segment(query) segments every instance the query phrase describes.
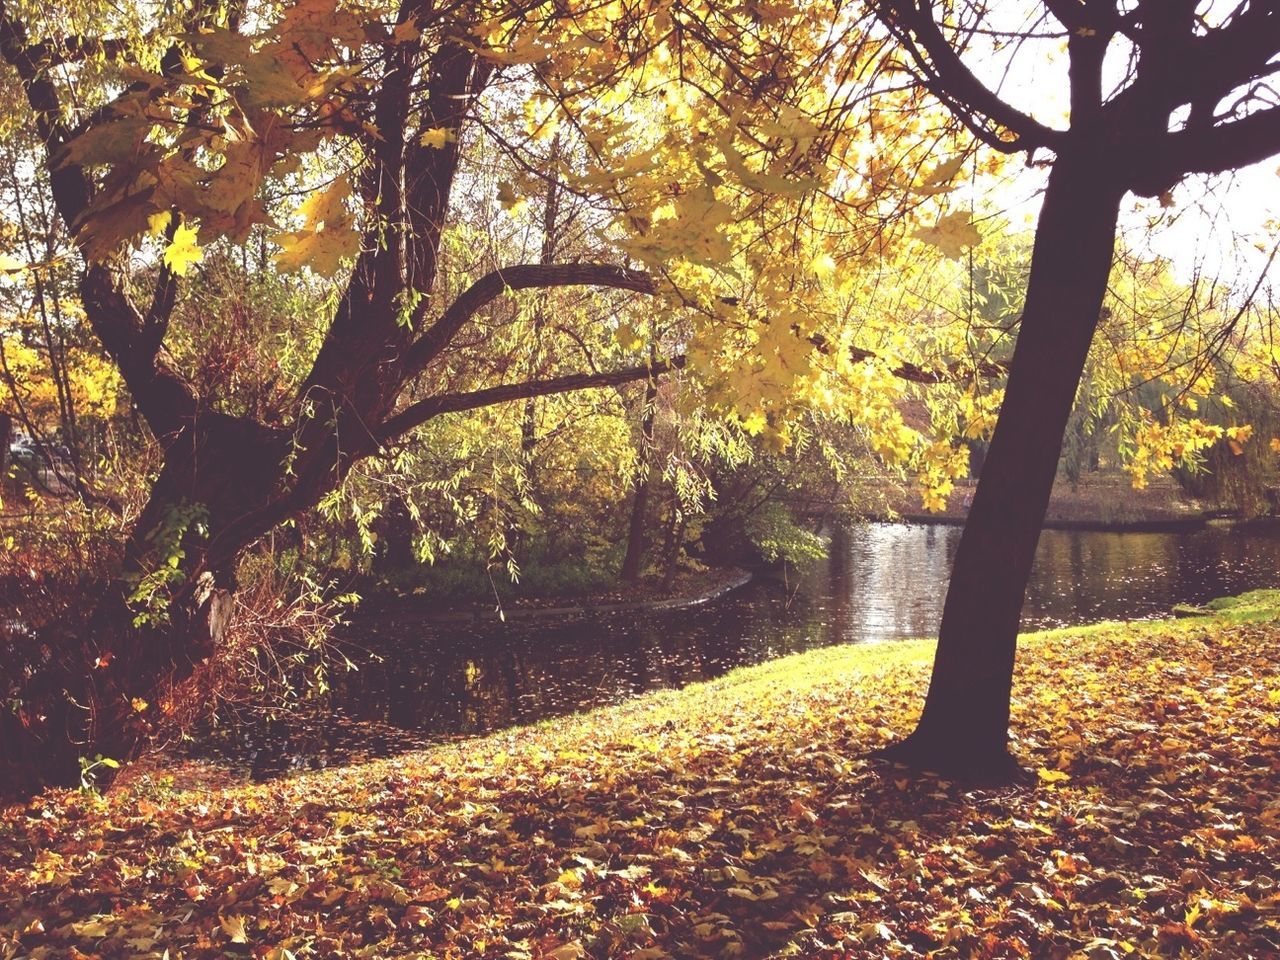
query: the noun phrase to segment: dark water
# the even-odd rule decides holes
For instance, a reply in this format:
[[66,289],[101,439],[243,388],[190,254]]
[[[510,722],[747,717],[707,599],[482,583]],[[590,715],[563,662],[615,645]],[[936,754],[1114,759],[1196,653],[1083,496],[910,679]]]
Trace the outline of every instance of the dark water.
[[[616,615],[608,619],[536,627],[524,624],[434,627],[405,621],[371,621],[352,626],[352,640],[383,654],[383,662],[363,662],[358,672],[337,675],[315,722],[243,735],[265,746],[251,746],[257,774],[268,775],[278,768],[391,750],[421,740],[478,733],[620,700],[645,691],[714,677],[736,667],[824,645],[926,636],[935,633],[960,529],[946,526],[867,525],[834,534],[828,558],[783,578],[760,580],[704,607],[668,613]],[[1119,533],[1047,531],[1042,535],[1023,617],[1024,629],[1167,615],[1172,606],[1280,584],[1280,526],[1216,528],[1184,533]]]

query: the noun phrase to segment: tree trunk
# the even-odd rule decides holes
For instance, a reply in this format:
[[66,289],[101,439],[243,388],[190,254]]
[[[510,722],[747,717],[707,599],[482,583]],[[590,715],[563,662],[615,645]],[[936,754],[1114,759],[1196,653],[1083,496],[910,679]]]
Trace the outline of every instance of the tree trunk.
[[[120,577],[105,584],[54,584],[63,591],[84,590],[98,596],[84,622],[68,624],[60,617],[29,625],[36,635],[23,649],[6,651],[6,656],[27,656],[37,667],[14,697],[22,710],[0,714],[0,773],[15,777],[0,787],[0,792],[28,793],[42,785],[71,785],[78,781],[80,758],[102,756],[128,760],[157,728],[189,716],[191,705],[205,700],[204,677],[196,671],[222,648],[232,623],[237,565],[246,548],[281,519],[281,465],[288,450],[287,439],[251,421],[208,412],[170,444],[149,500],[132,531]],[[7,665],[5,676],[19,676]]]
[[1008,750],[1008,728],[1017,634],[1024,595],[1058,463],[1064,431],[1102,305],[1111,264],[1118,209],[1124,191],[1112,181],[1103,159],[1093,160],[1087,149],[1063,153],[1053,167],[1039,219],[1024,311],[1002,408],[954,563],[927,700],[917,728],[907,739],[884,750],[882,756],[915,767],[980,779],[1005,778],[1018,772]]
[[641,433],[641,441],[634,480],[635,489],[629,523],[627,547],[620,573],[620,579],[626,582],[636,582],[639,578],[646,544],[645,523],[651,484],[651,450],[653,446],[657,388],[655,380],[651,379],[646,388]]
[[2,482],[8,463],[9,450],[13,433],[13,417],[5,412],[0,410],[0,482]]

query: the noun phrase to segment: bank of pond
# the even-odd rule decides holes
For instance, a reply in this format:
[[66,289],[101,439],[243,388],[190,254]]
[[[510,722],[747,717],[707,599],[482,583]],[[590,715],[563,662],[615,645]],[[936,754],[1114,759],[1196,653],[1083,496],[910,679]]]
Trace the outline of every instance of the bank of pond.
[[[960,529],[942,525],[864,524],[833,530],[826,559],[763,576],[711,602],[683,609],[629,610],[571,619],[452,623],[389,617],[356,617],[339,640],[358,669],[334,668],[327,692],[288,715],[274,720],[242,720],[214,732],[195,751],[264,779],[298,767],[323,766],[460,736],[468,736],[616,702],[649,691],[714,678],[736,668],[819,647],[931,636],[936,632]],[[1196,605],[1218,596],[1280,586],[1280,524],[1214,525],[1183,532],[1114,532],[1048,530],[1042,534],[1022,620],[1024,630],[1167,616],[1178,605]]]

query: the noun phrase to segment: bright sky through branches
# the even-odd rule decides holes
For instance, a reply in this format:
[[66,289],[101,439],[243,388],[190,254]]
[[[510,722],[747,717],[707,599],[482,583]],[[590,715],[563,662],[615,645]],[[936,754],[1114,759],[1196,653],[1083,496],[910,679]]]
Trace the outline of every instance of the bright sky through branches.
[[[1132,196],[1122,209],[1121,230],[1124,245],[1131,250],[1145,250],[1173,261],[1176,273],[1187,281],[1198,274],[1239,290],[1253,287],[1280,234],[1280,171],[1272,159],[1223,176],[1190,176],[1175,188],[1165,203]],[[1018,1],[987,6],[981,13],[981,29],[973,34],[965,60],[974,73],[1005,100],[1042,123],[1062,130],[1068,123],[1067,33],[1040,2]],[[1004,185],[976,197],[979,216],[984,204],[1002,212],[1015,227],[1033,225],[1047,175],[1014,164]],[[1108,51],[1106,68],[1112,92],[1123,87],[1133,46],[1123,37],[1115,38]],[[1202,5],[1201,14],[1213,24],[1237,5],[1212,2]]]

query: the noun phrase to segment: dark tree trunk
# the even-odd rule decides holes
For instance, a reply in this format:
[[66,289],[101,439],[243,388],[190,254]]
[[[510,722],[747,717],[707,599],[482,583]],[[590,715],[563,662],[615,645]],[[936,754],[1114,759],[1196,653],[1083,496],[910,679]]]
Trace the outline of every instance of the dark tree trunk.
[[8,465],[9,448],[12,441],[13,431],[13,417],[7,413],[0,411],[0,480],[1,482]]
[[185,714],[191,703],[203,698],[203,677],[196,672],[222,648],[232,622],[237,566],[245,550],[280,519],[280,471],[288,446],[280,434],[253,422],[208,412],[170,444],[149,500],[133,528],[120,577],[97,587],[91,611],[78,628],[62,622],[38,623],[35,649],[54,649],[58,659],[32,672],[18,699],[25,705],[21,714],[0,716],[0,772],[23,777],[0,786],[0,793],[26,793],[43,784],[68,785],[78,781],[80,757],[131,758],[157,727]]
[[1040,531],[1055,476],[1064,431],[1102,305],[1111,264],[1119,205],[1124,191],[1111,180],[1104,160],[1088,162],[1088,149],[1060,156],[1052,171],[1038,225],[1024,312],[1001,411],[954,563],[927,700],[917,728],[906,740],[890,747],[881,755],[915,767],[980,778],[1001,778],[1017,772],[1007,746],[1011,690],[1020,613]]
[[641,441],[634,481],[635,489],[629,521],[627,547],[620,571],[620,579],[626,582],[634,582],[639,579],[647,540],[645,524],[651,486],[651,451],[653,446],[657,388],[655,381],[651,380],[646,388],[641,433]]
[[393,578],[413,568],[416,561],[413,542],[416,525],[404,496],[397,493],[386,502],[383,512],[375,527],[378,539],[372,563],[373,574],[382,577]]

